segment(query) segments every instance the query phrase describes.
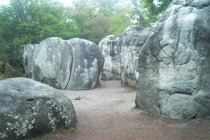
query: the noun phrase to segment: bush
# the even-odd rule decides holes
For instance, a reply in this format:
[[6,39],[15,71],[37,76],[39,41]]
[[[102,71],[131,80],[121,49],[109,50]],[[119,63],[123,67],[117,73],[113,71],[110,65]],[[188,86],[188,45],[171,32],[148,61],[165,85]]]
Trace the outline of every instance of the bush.
[[3,66],[4,64],[1,60],[0,63],[0,71],[2,74],[3,70]]
[[0,73],[0,80],[4,80],[5,79],[3,74]]

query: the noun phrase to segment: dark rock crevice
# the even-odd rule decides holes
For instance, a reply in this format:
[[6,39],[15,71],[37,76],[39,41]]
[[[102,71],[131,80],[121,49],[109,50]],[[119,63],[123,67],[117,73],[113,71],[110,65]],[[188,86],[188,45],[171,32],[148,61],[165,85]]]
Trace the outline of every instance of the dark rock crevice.
[[72,75],[73,75],[72,71],[73,67],[74,59],[72,58],[69,68],[70,70],[70,74],[69,78],[65,87],[65,91],[66,90],[68,86]]

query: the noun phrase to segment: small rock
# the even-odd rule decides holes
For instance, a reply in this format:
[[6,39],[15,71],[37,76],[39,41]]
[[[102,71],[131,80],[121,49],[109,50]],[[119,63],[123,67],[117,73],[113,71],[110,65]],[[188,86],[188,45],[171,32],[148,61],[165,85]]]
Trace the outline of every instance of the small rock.
[[81,100],[81,97],[76,97],[75,100]]

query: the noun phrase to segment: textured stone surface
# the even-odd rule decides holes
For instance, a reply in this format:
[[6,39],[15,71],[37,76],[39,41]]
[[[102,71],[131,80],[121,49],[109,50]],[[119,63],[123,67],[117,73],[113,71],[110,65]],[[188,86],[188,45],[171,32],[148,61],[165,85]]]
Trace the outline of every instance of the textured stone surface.
[[99,45],[98,45],[102,52],[102,54],[104,57],[104,66],[103,66],[101,74],[102,74],[102,80],[120,80],[121,71],[120,54],[120,46],[118,45],[118,41],[119,37],[112,35],[110,35],[106,37],[99,42]]
[[120,37],[119,41],[119,45],[121,50],[121,82],[123,85],[127,85],[131,86],[136,87],[136,77],[138,77],[138,76],[135,69],[136,69],[137,66],[136,61],[138,58],[138,54],[146,40],[149,36],[151,32],[151,30],[149,29],[140,28],[140,27],[134,25],[130,25],[132,26],[127,27],[123,33]]
[[144,29],[134,25],[132,25],[125,29],[125,30],[121,36],[117,37],[118,36],[111,35],[106,37],[100,41],[99,46],[102,51],[103,56],[105,57],[105,61],[104,66],[102,72],[102,79],[107,80],[115,79],[120,80],[123,85],[127,85],[131,86],[136,87],[136,81],[135,77],[137,76],[135,70],[137,66],[135,62],[137,58],[139,51],[152,31],[149,29]]
[[185,0],[174,0],[168,8],[163,16],[160,20],[141,50],[138,59],[138,68],[137,70],[139,74],[138,83],[138,92],[136,98],[136,103],[137,107],[142,108],[153,114],[165,116],[178,119],[204,118],[209,119],[210,117],[210,68],[210,25],[209,27],[210,19],[209,15],[210,9],[210,1]]
[[0,139],[5,140],[9,140],[22,139],[26,137],[40,135],[52,131],[56,130],[58,128],[68,128],[75,127],[76,123],[76,118],[74,108],[71,102],[68,98],[61,94],[55,89],[49,86],[42,84],[31,79],[23,78],[10,78],[12,79],[2,80],[0,82]]
[[75,90],[80,89],[91,89],[96,87],[100,84],[99,81],[99,75],[104,62],[104,59],[99,48],[92,42],[85,40],[77,38],[72,39],[68,40],[63,40],[56,37],[51,37],[53,38],[48,38],[43,41],[39,44],[31,45],[27,45],[24,52],[23,57],[23,63],[27,76],[33,79],[58,87],[62,89],[71,89]]

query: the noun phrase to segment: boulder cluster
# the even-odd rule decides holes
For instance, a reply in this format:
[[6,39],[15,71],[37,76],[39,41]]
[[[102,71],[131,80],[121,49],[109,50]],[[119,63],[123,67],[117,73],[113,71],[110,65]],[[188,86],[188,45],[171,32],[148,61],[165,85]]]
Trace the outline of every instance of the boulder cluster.
[[178,119],[194,119],[199,118],[210,119],[210,23],[210,0],[204,0],[200,1],[194,0],[173,0],[162,17],[156,24],[155,29],[146,29],[131,25],[125,30],[121,36],[110,35],[101,40],[98,45],[90,41],[82,39],[76,38],[65,40],[55,37],[48,38],[37,44],[30,44],[25,46],[23,57],[23,64],[27,77],[32,79],[22,78],[13,78],[0,81],[0,139],[22,139],[28,137],[53,131],[59,128],[68,128],[75,127],[76,123],[76,118],[74,108],[70,100],[55,89],[41,83],[45,83],[60,89],[83,90],[96,88],[100,84],[99,79],[99,75],[104,80],[121,80],[122,85],[129,85],[137,88],[137,92],[135,102],[137,108],[140,108],[154,115],[163,116]]
[[30,44],[25,46],[25,50],[23,56],[23,64],[27,77],[31,78],[33,79],[61,89],[82,90],[91,89],[96,88],[100,84],[99,79],[100,72],[103,66],[104,60],[100,50],[96,44],[90,41],[82,39],[75,38],[68,40],[63,40],[57,37],[52,37],[44,40],[38,44]]
[[125,30],[122,35],[118,37],[113,35],[108,36],[103,39],[99,42],[99,47],[102,51],[102,53],[105,59],[104,67],[102,68],[102,72],[101,72],[103,81],[104,80],[110,80],[114,79],[117,80],[121,80],[122,85],[128,85],[134,87],[136,87],[135,68],[136,70],[136,61],[138,58],[138,54],[141,48],[142,47],[149,36],[151,32],[151,29],[147,29],[141,28],[135,25],[131,25],[126,29]]
[[123,84],[137,87],[136,101],[136,107],[143,109],[154,115],[164,116],[177,119],[188,119],[201,118],[210,119],[210,59],[210,25],[209,27],[210,19],[209,15],[210,9],[210,2],[206,1],[186,0],[188,1],[178,0],[174,0],[169,6],[166,11],[158,22],[153,30],[138,28],[140,27],[132,26],[128,27],[122,35],[118,37],[108,36],[99,43],[99,47],[102,49],[102,53],[105,57],[105,63],[102,72],[104,79],[115,79],[116,77],[121,80]]

